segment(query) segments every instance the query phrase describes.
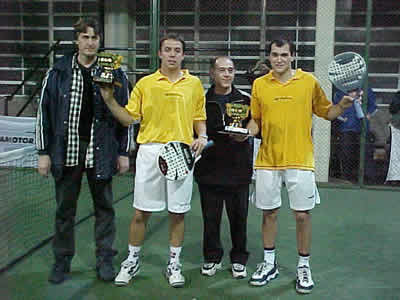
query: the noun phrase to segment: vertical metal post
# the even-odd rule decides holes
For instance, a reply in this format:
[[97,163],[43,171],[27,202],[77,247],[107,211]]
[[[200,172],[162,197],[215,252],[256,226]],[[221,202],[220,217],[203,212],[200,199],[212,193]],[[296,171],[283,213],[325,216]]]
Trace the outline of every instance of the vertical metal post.
[[195,50],[193,53],[194,55],[194,59],[193,70],[201,71],[203,70],[203,66],[200,61],[200,52],[198,51],[200,43],[200,14],[195,12],[200,12],[200,0],[196,0],[194,4],[194,12],[195,10],[194,18],[194,41],[193,46]]
[[[359,176],[358,180],[360,185],[364,185],[365,165],[365,159],[366,155],[365,155],[367,139],[368,131],[366,118],[362,119],[362,124],[360,140],[360,159]],[[373,8],[372,4],[372,0],[368,0],[367,3],[366,20],[365,43],[365,49],[364,58],[367,65],[367,75],[368,73],[369,57],[369,52],[371,36],[372,12]],[[368,103],[368,75],[363,87],[363,102],[362,106],[364,111],[366,111]]]
[[8,103],[10,98],[8,97],[10,96],[5,96],[4,99],[4,115],[7,116],[8,116]]
[[150,25],[151,29],[150,30],[150,71],[153,72],[157,69],[159,65],[158,54],[158,47],[160,28],[160,0],[152,0],[151,12]]
[[267,19],[266,15],[267,9],[267,0],[263,0],[262,3],[262,11],[260,23],[260,46],[263,51],[259,53],[258,54],[260,59],[264,59],[265,61],[266,56],[266,52],[267,44],[266,39],[267,23]]

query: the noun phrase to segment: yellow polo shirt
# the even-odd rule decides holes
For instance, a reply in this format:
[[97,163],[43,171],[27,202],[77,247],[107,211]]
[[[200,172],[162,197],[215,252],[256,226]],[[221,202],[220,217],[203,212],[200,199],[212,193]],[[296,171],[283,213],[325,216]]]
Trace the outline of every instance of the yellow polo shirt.
[[251,99],[251,110],[253,119],[261,121],[261,128],[262,140],[255,164],[255,169],[295,169],[314,170],[315,166],[312,139],[312,116],[313,114],[326,119],[328,111],[332,104],[327,98],[324,92],[313,75],[300,69],[297,69],[294,76],[287,83],[282,83],[275,79],[271,72],[255,80],[253,85]]
[[173,83],[158,70],[154,73],[144,77],[138,81],[131,93],[129,101],[125,108],[134,119],[140,120],[140,129],[137,140],[139,144],[150,143],[166,143],[170,141],[180,141],[188,144],[192,144],[194,131],[193,126],[193,122],[199,120],[206,120],[204,89],[199,78],[189,74],[188,70],[182,70],[183,76],[177,81]]

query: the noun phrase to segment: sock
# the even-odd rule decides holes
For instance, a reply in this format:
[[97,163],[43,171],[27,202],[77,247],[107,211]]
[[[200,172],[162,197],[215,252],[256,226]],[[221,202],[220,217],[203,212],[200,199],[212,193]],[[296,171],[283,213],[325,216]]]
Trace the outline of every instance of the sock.
[[275,262],[275,248],[264,248],[264,261],[268,263],[269,264],[274,264]]
[[179,263],[180,254],[182,249],[182,247],[176,247],[170,246],[170,254],[169,263]]
[[141,251],[141,246],[135,246],[129,245],[129,253],[128,260],[133,261],[135,261],[139,259],[140,249]]
[[298,267],[305,266],[309,267],[309,265],[310,255],[308,254],[301,254],[299,253]]

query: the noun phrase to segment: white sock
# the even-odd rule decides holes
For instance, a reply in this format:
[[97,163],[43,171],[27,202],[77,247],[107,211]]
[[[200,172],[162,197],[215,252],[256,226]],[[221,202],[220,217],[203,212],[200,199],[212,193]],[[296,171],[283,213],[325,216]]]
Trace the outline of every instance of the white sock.
[[265,261],[269,264],[274,264],[275,262],[275,248],[271,249],[265,249],[264,247],[264,261]]
[[139,255],[141,250],[141,246],[135,246],[129,245],[129,253],[128,260],[133,261],[135,261],[139,259]]
[[170,254],[169,263],[179,263],[180,254],[182,249],[182,247],[176,247],[170,246]]
[[309,267],[309,265],[310,255],[305,256],[299,255],[298,266],[298,267],[305,266]]

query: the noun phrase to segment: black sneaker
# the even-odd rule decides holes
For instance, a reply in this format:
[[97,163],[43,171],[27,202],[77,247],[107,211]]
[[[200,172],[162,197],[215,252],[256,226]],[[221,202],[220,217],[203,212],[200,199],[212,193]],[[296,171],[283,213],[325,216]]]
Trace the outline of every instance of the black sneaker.
[[102,280],[105,281],[113,281],[116,275],[115,276],[115,271],[112,262],[112,257],[110,256],[108,257],[99,258],[97,263],[96,266],[97,277]]
[[70,272],[70,262],[68,262],[64,260],[59,260],[61,261],[56,261],[53,266],[49,276],[48,281],[53,284],[59,284],[66,280],[66,274]]

